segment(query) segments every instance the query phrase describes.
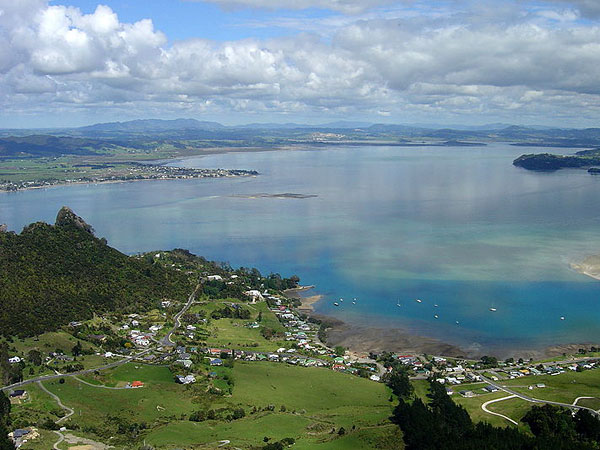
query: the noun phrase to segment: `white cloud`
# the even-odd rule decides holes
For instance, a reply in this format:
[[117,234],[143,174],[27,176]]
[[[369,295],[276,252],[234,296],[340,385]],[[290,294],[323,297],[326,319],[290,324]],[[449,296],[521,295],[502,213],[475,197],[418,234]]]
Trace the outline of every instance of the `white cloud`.
[[91,15],[66,6],[50,6],[45,2],[0,0],[0,108],[6,116],[41,111],[126,110],[141,117],[157,111],[217,114],[232,112],[263,114],[342,115],[348,117],[387,117],[397,121],[434,114],[449,117],[515,117],[515,111],[527,117],[566,117],[598,119],[600,100],[600,26],[589,24],[539,20],[539,16],[529,16],[510,25],[468,18],[462,13],[456,17],[402,18],[364,17],[350,22],[342,21],[327,40],[316,33],[303,33],[290,37],[261,40],[253,39],[219,42],[196,38],[167,44],[167,38],[147,20],[123,24],[109,7],[99,6]]

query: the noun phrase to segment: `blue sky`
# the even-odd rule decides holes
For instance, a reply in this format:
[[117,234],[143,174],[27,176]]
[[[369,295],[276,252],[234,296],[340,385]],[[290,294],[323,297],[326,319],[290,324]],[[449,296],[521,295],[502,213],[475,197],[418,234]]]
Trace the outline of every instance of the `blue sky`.
[[190,117],[232,124],[255,122],[294,122],[317,123],[343,119],[392,123],[481,124],[494,122],[582,127],[595,126],[600,118],[600,3],[596,0],[428,0],[137,0],[0,0],[0,127],[71,126],[118,119]]

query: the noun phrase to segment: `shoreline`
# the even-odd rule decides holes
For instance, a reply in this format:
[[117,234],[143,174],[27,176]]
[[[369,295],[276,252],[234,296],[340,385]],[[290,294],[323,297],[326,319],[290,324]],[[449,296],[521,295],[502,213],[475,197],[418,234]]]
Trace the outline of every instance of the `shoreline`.
[[148,181],[165,181],[182,180],[217,179],[231,178],[254,177],[259,176],[256,174],[248,174],[246,175],[234,175],[212,176],[203,176],[183,178],[181,177],[149,178],[114,180],[102,180],[63,182],[58,182],[50,185],[34,186],[20,188],[12,190],[0,189],[0,193],[6,193],[4,194],[23,192],[40,189],[49,189],[57,187],[76,185],[89,185],[106,184],[129,183]]
[[320,321],[326,325],[327,329],[326,345],[333,347],[339,345],[345,347],[353,354],[366,358],[370,352],[379,353],[385,351],[412,354],[426,354],[445,357],[477,360],[485,355],[494,356],[500,360],[508,357],[539,360],[568,355],[576,355],[581,347],[589,351],[592,346],[600,347],[599,343],[563,343],[553,344],[538,348],[509,348],[498,351],[482,348],[476,350],[465,348],[460,345],[445,342],[435,338],[408,332],[404,330],[387,327],[367,326],[351,324],[333,316],[315,312],[314,305],[325,297],[319,294],[307,296],[302,294],[314,288],[314,286],[304,286],[299,288],[285,291],[287,297],[300,300],[301,306],[294,308],[299,312]]

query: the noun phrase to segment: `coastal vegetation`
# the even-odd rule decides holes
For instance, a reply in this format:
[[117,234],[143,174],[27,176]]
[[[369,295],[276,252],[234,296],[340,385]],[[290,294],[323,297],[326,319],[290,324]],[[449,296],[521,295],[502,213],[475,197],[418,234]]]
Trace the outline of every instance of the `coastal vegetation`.
[[600,149],[595,149],[576,152],[575,155],[566,156],[546,153],[538,154],[528,154],[522,155],[513,161],[514,165],[528,170],[541,171],[554,171],[565,168],[577,168],[588,167],[600,164]]

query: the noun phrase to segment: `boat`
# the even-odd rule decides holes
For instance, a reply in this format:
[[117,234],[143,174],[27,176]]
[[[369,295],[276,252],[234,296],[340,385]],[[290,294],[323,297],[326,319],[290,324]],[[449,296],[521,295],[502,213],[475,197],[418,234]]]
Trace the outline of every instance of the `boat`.
[[437,304],[433,304],[435,305],[433,306],[437,308],[439,306]]
[[332,303],[335,305],[333,306],[337,306],[335,307],[339,306],[339,303],[337,302]]
[[561,315],[560,320],[565,320],[565,318],[566,317],[562,316]]
[[439,317],[436,313],[434,316],[435,319],[438,319]]
[[355,306],[356,302],[356,298],[354,298],[352,304],[354,304]]
[[497,310],[497,308],[492,307],[488,309],[492,312],[496,312]]
[[344,301],[343,298],[340,298],[339,301],[342,302]]
[[456,321],[456,324],[459,324],[459,321]]
[[420,299],[416,299],[417,304],[418,303],[422,303],[422,300]]

